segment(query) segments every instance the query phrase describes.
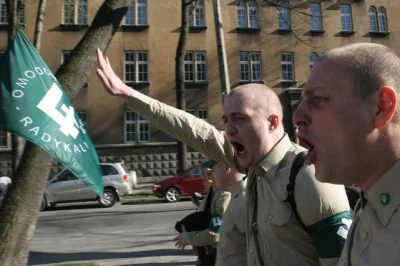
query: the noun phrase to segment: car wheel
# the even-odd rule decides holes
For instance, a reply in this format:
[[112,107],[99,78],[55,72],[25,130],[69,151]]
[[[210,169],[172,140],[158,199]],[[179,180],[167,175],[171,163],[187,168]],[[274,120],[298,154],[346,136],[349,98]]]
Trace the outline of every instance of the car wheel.
[[181,197],[180,192],[177,188],[173,187],[170,187],[166,192],[165,197],[168,203],[169,201],[170,203],[179,201],[180,197]]
[[115,191],[111,189],[104,189],[103,195],[100,199],[99,197],[99,202],[102,207],[108,208],[114,206],[117,201],[117,195]]
[[40,210],[41,212],[46,210],[47,206],[46,200],[47,199],[43,198],[40,208]]

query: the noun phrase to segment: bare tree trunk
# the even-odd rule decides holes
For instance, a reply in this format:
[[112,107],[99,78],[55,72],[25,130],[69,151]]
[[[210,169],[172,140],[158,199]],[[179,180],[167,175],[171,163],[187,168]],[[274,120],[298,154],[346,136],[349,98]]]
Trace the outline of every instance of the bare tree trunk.
[[[19,266],[27,264],[29,249],[29,244],[33,236],[35,229],[40,206],[42,202],[45,188],[50,171],[51,163],[51,159],[45,151],[30,142],[27,142],[21,161],[7,195],[0,208],[0,264],[10,266]],[[95,51],[97,47],[103,50],[107,47],[127,10],[128,0],[106,0],[98,11],[94,20],[91,26],[84,37],[74,50],[75,55],[73,60],[68,60],[62,68],[57,72],[56,76],[63,87],[68,89],[67,94],[73,99],[86,82],[89,74],[96,65],[96,55]]]
[[[10,43],[14,35],[17,31],[19,24],[18,18],[19,16],[18,4],[18,0],[7,0],[6,3],[8,18],[8,43]],[[15,173],[22,155],[24,147],[24,140],[21,138],[11,133],[12,155],[12,175],[15,175]]]
[[34,41],[34,45],[38,52],[39,50],[40,52],[42,35],[43,30],[44,18],[46,8],[47,0],[40,0],[39,3],[37,16],[35,32]]
[[230,87],[229,74],[227,60],[225,45],[224,37],[224,33],[222,23],[222,17],[220,4],[220,0],[213,0],[213,5],[214,17],[216,36],[217,45],[218,61],[220,80],[221,92],[222,100],[223,102],[225,96],[230,92]]
[[[184,79],[185,72],[184,67],[184,61],[186,45],[189,29],[189,19],[190,7],[193,2],[196,6],[197,1],[185,0],[181,0],[181,24],[180,31],[179,40],[176,52],[175,65],[175,71],[176,93],[177,108],[182,110],[186,110],[185,84]],[[179,140],[178,143],[178,172],[182,172],[189,167],[186,160],[187,154],[187,145]]]

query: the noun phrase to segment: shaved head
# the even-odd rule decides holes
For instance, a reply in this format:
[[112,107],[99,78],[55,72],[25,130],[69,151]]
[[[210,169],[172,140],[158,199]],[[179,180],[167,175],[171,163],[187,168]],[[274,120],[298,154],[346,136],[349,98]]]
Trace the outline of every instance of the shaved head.
[[255,84],[248,84],[234,88],[229,94],[228,97],[237,96],[241,97],[246,104],[260,115],[260,117],[267,118],[272,114],[277,115],[282,122],[283,116],[282,106],[278,97],[276,93],[272,89],[262,84],[253,83]]
[[368,43],[356,43],[331,50],[321,56],[317,63],[327,60],[337,62],[343,67],[342,70],[343,76],[351,80],[354,84],[355,91],[362,99],[366,99],[370,95],[378,90],[385,85],[393,87],[399,94],[400,90],[400,60],[393,50],[386,46],[380,44]]

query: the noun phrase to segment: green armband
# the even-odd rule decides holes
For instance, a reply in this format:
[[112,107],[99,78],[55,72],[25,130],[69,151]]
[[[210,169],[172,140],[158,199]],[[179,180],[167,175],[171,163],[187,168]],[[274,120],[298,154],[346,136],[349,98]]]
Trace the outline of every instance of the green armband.
[[343,248],[347,237],[347,234],[352,222],[352,216],[350,211],[345,211],[334,215],[324,219],[308,227],[310,234],[314,240],[314,242],[319,258],[333,258],[340,257]]
[[222,223],[222,216],[217,213],[213,213],[209,226],[209,228],[208,230],[217,234],[219,233],[220,227]]

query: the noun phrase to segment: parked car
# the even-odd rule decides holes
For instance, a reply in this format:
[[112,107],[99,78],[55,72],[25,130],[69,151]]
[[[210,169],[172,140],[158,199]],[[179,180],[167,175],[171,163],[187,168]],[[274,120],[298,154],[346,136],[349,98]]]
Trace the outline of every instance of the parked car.
[[165,198],[167,202],[175,202],[179,201],[181,197],[193,195],[196,192],[203,194],[207,193],[208,188],[203,181],[200,175],[201,169],[200,164],[196,164],[191,167],[180,174],[159,181],[154,183],[152,190],[154,195],[159,198]]
[[104,193],[102,197],[99,197],[95,192],[79,179],[68,169],[64,169],[49,180],[47,186],[41,208],[42,211],[48,207],[52,207],[59,203],[89,201],[98,200],[100,205],[103,207],[112,207],[118,200],[119,202],[121,196],[132,193],[133,180],[136,176],[130,176],[123,165],[119,163],[100,163],[99,166],[103,176]]

